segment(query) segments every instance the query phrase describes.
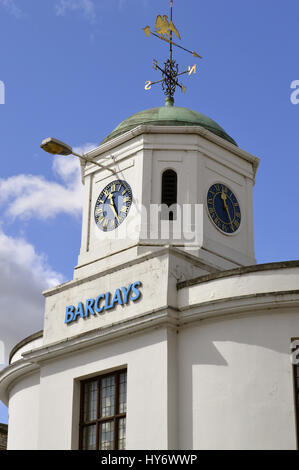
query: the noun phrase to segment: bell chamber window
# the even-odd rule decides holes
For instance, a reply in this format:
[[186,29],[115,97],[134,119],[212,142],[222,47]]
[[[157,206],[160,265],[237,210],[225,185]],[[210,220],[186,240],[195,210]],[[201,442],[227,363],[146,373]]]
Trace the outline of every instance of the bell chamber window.
[[127,392],[127,370],[122,370],[107,375],[103,375],[81,382],[80,433],[80,439],[79,446],[80,450],[124,450],[126,445],[126,414]]
[[[177,174],[174,170],[168,169],[163,172],[162,177],[162,199],[161,203],[166,205],[169,209],[173,205],[177,205]],[[174,220],[176,219],[176,212],[175,207],[173,210],[167,211],[167,214],[162,214],[163,219]]]

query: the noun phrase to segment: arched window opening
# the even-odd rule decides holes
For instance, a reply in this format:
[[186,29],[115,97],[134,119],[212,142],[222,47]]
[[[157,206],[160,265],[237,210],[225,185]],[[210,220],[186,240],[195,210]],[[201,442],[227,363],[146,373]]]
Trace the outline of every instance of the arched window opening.
[[[168,208],[173,205],[177,204],[177,173],[173,170],[169,169],[164,171],[162,177],[162,204],[165,204]],[[176,220],[176,210],[172,210],[167,212],[167,217],[162,217],[170,220]]]

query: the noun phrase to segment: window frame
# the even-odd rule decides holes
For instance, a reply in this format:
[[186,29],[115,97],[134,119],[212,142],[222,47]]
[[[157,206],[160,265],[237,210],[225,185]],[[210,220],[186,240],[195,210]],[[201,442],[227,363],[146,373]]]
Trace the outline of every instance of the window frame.
[[[177,171],[173,168],[164,168],[161,174],[161,204],[163,204],[170,208],[174,206],[177,206],[178,202],[178,175]],[[171,174],[173,187],[170,192],[174,192],[174,198],[170,198],[171,202],[167,201],[169,196],[168,191],[170,190],[165,188],[169,183],[167,180],[167,174]],[[172,211],[168,212],[168,220],[173,221],[177,219],[176,209]]]
[[[113,421],[114,425],[114,443],[113,450],[119,450],[118,446],[119,442],[119,424],[120,420],[127,417],[127,413],[119,413],[119,407],[120,403],[119,396],[120,375],[125,373],[127,378],[127,368],[105,373],[80,381],[80,407],[79,430],[79,450],[83,450],[83,441],[84,429],[95,424],[96,428],[96,450],[100,450],[100,426],[101,424]],[[102,380],[113,376],[115,377],[114,406],[115,406],[114,415],[102,417],[100,417],[101,413],[101,382]],[[85,390],[85,385],[93,381],[97,381],[97,408],[96,419],[89,421],[84,421],[84,412]]]

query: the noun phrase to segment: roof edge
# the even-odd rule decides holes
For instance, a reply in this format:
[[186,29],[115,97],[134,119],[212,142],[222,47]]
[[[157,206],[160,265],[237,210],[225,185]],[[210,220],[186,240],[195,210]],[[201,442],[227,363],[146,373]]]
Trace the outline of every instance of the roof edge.
[[241,267],[202,276],[192,279],[177,283],[177,288],[178,290],[207,282],[214,280],[221,279],[227,277],[239,276],[245,274],[257,272],[261,272],[273,270],[295,268],[299,268],[299,260],[295,260],[293,261],[289,261],[269,263]]
[[[213,128],[209,125],[203,126],[199,124],[185,121],[174,121],[170,120],[170,121],[165,120],[165,121],[152,120],[147,122],[143,124],[137,124],[140,125],[158,126],[167,127],[181,127],[179,126],[185,127],[189,126],[196,127],[201,127],[218,136],[235,146],[238,147],[238,145],[234,139],[230,135],[223,131]],[[118,132],[114,131],[101,141],[100,145],[102,145],[109,142],[115,138],[120,136],[133,129],[137,127],[136,124],[129,125],[125,130],[119,130]]]
[[235,140],[215,121],[207,116],[188,108],[171,106],[166,106],[164,107],[156,107],[140,111],[130,116],[124,120],[107,136],[101,141],[100,145],[104,144],[117,137],[127,132],[140,125],[165,126],[199,126],[219,136],[225,140],[236,146],[238,146]]

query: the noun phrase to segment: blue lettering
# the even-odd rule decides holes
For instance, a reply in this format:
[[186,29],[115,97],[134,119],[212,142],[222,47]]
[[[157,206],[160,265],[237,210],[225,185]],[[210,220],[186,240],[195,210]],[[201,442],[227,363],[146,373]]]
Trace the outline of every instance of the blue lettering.
[[142,286],[141,282],[137,281],[139,282],[135,282],[132,287],[132,291],[135,295],[135,297],[131,296],[130,299],[131,300],[134,302],[138,300],[140,298],[141,294],[141,293],[138,288]]
[[87,301],[86,299],[85,313],[85,317],[87,317],[90,315],[88,314],[95,315],[95,313],[93,309],[93,304],[94,306],[95,300],[93,299],[88,299]]
[[126,287],[122,287],[123,299],[123,303],[126,304],[128,303],[129,299],[129,294],[131,290],[132,284],[130,284],[128,288],[128,290]]
[[65,321],[66,324],[72,322],[74,319],[74,313],[75,307],[72,305],[71,305],[67,307],[66,306]]
[[110,300],[110,296],[111,296],[110,292],[106,292],[105,297],[105,310],[109,310],[109,309],[113,308],[114,305],[113,304],[109,305]]
[[[140,287],[142,287],[142,283],[139,281],[129,285],[127,289],[124,285],[121,289],[116,289],[110,305],[110,302],[112,294],[109,291],[104,294],[100,294],[96,299],[86,299],[85,304],[79,301],[77,308],[72,305],[66,307],[65,316],[65,323],[67,324],[73,322],[77,320],[79,316],[82,318],[86,318],[90,315],[96,315],[96,313],[100,314],[104,311],[114,308],[116,304],[123,305],[127,304],[131,301],[136,302],[141,296]],[[103,302],[102,307],[101,302]]]
[[120,290],[118,288],[115,292],[112,302],[113,307],[117,301],[119,305],[122,305],[123,303]]
[[73,318],[73,321],[75,321],[80,314],[81,319],[82,318],[84,318],[84,307],[82,302],[79,302],[79,303]]
[[94,307],[95,311],[99,314],[103,311],[104,307],[99,307],[100,301],[104,299],[105,299],[105,295],[103,294],[100,295],[96,298]]

